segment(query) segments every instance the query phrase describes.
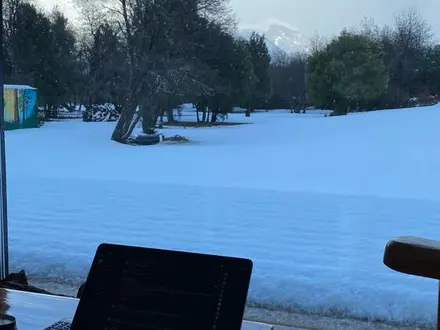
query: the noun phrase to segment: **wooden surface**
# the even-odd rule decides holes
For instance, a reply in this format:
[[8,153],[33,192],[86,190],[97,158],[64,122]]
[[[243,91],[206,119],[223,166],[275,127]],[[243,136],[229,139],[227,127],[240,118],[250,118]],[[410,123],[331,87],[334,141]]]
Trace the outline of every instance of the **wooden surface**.
[[[65,318],[72,319],[78,304],[78,300],[74,298],[52,296],[41,294],[24,292],[5,289],[0,289],[0,314],[7,314],[16,317],[18,330],[41,330],[57,321]],[[242,330],[271,330],[272,326],[260,323],[255,323],[244,321]]]
[[385,248],[384,259],[384,264],[396,271],[403,273],[440,280],[440,242],[417,237],[399,237],[390,241]]
[[[384,254],[384,264],[396,271],[412,275],[440,280],[440,242],[412,236],[397,237],[387,243]],[[440,287],[439,290],[439,300],[437,310],[437,325],[436,329],[440,330]]]

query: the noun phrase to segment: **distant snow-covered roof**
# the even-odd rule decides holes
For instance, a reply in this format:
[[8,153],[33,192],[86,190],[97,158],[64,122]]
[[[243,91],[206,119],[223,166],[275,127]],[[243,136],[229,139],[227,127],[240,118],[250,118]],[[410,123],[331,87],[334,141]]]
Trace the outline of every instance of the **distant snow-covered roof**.
[[26,85],[11,85],[5,84],[4,87],[6,89],[16,89],[21,90],[26,89],[26,90],[30,89],[35,90],[36,88]]

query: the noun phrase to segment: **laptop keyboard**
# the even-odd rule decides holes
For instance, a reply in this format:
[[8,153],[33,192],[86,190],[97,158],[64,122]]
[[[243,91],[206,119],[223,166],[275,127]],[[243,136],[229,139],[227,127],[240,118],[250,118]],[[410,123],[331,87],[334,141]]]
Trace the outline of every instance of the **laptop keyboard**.
[[71,326],[71,322],[64,320],[60,321],[59,321],[53,324],[48,327],[47,327],[42,330],[70,330]]

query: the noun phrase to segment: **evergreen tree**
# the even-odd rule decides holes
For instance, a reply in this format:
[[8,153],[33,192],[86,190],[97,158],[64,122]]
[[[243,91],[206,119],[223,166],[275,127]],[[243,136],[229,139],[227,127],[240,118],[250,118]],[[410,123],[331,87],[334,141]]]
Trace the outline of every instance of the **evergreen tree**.
[[263,100],[267,100],[270,96],[270,90],[271,84],[269,72],[270,65],[271,59],[264,35],[260,35],[254,32],[251,36],[248,45],[251,56],[253,66],[255,74],[258,80],[249,98],[246,116],[250,116],[250,113],[254,110],[254,106],[256,102]]
[[323,51],[317,51],[310,57],[308,77],[309,95],[313,102],[323,105],[332,102],[333,104],[331,108],[335,109],[335,114],[345,114],[353,109],[358,110],[362,108],[363,104],[381,95],[387,89],[388,78],[385,71],[381,44],[364,36],[343,31],[338,38],[334,39]]
[[76,73],[77,63],[76,39],[74,33],[69,26],[67,19],[61,11],[55,9],[51,16],[50,34],[51,38],[51,63],[50,67],[46,68],[52,70],[52,79],[46,80],[40,83],[47,83],[46,102],[53,107],[57,107],[60,105],[69,106],[67,104],[74,95],[77,75]]
[[85,47],[84,51],[88,62],[88,80],[87,105],[97,104],[112,103],[117,107],[122,104],[122,100],[124,93],[124,85],[127,65],[123,50],[123,46],[119,38],[117,33],[113,27],[107,23],[102,23],[93,34],[92,38],[91,45]]

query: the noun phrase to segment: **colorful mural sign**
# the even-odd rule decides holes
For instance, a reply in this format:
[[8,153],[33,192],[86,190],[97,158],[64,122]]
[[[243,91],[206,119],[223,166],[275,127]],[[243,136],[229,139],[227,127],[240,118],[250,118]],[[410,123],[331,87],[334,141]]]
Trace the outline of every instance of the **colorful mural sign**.
[[7,130],[24,128],[38,128],[37,96],[37,90],[29,86],[13,85],[4,85],[4,111],[5,127]]

